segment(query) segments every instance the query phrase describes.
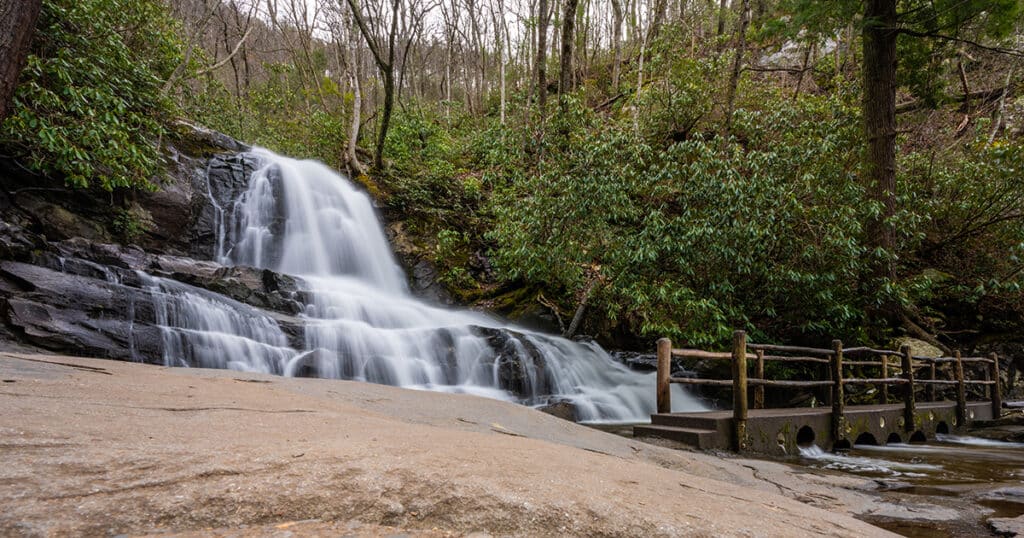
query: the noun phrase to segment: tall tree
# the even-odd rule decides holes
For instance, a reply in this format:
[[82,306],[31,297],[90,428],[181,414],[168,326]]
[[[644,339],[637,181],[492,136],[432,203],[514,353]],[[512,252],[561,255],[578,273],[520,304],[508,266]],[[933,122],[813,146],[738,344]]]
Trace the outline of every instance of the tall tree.
[[400,0],[391,0],[391,24],[384,30],[386,37],[381,41],[366,21],[361,11],[357,0],[347,0],[354,19],[369,48],[377,66],[383,81],[384,99],[377,142],[374,155],[374,169],[379,170],[384,170],[383,157],[385,143],[394,105],[395,81],[395,56],[396,38],[399,27],[398,22]]
[[726,19],[728,11],[728,0],[720,0],[718,15],[716,35],[719,36],[725,35]]
[[573,70],[573,47],[575,42],[574,35],[576,16],[576,12],[578,5],[578,0],[565,0],[562,25],[561,48],[561,61],[558,92],[560,96],[571,91],[574,83]]
[[32,38],[41,8],[41,0],[0,0],[0,123],[8,116],[18,78],[25,64]]
[[736,31],[736,40],[735,55],[728,88],[727,92],[726,127],[727,131],[731,130],[736,94],[744,57],[746,50],[746,34],[750,18],[750,9],[749,0],[742,0],[740,19],[740,24]]
[[546,115],[547,81],[546,67],[548,14],[549,15],[548,0],[539,0],[538,11],[537,49],[536,68],[538,100],[538,106],[542,123]]
[[624,16],[622,5],[622,0],[611,0],[611,4],[613,12],[612,41],[613,54],[612,83],[612,89],[613,93],[617,93],[619,89],[622,59],[622,45],[621,41]]
[[[896,0],[866,0],[865,5],[862,42],[863,64],[862,71],[863,81],[862,108],[864,134],[867,146],[865,166],[866,183],[872,198],[882,204],[882,210],[874,220],[868,224],[868,237],[876,240],[878,246],[892,253],[895,245],[895,232],[892,221],[896,205],[896,118],[895,107],[897,80],[897,47],[898,27]],[[892,263],[887,263],[880,273],[890,277],[894,277]]]
[[[871,278],[895,278],[895,268],[892,261],[896,245],[896,229],[893,220],[896,209],[897,147],[896,92],[900,82],[898,66],[902,38],[913,40],[926,39],[928,43],[958,43],[991,51],[1021,53],[994,46],[987,46],[976,40],[986,36],[999,37],[1008,34],[1020,18],[1022,6],[1019,0],[847,0],[825,3],[812,0],[792,0],[791,11],[795,16],[796,28],[810,30],[820,37],[832,37],[850,24],[860,7],[862,15],[860,25],[862,41],[862,121],[865,143],[863,183],[873,201],[880,205],[880,212],[865,225],[868,246],[887,252],[872,270]],[[938,52],[923,47],[914,47],[907,50],[922,49],[934,57]],[[900,314],[894,306],[888,314]]]

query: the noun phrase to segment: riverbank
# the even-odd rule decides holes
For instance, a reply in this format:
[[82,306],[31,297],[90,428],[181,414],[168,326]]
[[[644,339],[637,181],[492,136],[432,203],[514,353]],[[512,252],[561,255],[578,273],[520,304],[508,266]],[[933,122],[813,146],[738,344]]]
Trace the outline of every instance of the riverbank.
[[432,536],[481,532],[496,535],[656,535],[851,536],[886,535],[884,531],[850,516],[880,509],[869,480],[795,471],[787,465],[670,450],[583,427],[520,406],[463,395],[440,394],[346,381],[285,378],[220,370],[176,369],[102,360],[4,353],[0,354],[0,431],[4,464],[0,471],[0,535],[81,535],[220,532],[234,535],[267,536],[288,528],[297,533],[384,535],[398,532]]

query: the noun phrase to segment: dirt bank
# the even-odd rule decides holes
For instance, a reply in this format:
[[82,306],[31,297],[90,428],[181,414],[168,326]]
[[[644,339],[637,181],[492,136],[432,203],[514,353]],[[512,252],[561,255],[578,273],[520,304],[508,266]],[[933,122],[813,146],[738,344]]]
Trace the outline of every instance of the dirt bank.
[[284,378],[217,370],[173,369],[100,360],[0,353],[0,506],[0,535],[46,535],[186,533],[257,536],[291,533],[384,535],[399,532],[437,536],[481,532],[496,535],[631,535],[856,536],[881,535],[885,532],[846,515],[877,509],[860,479],[803,475],[783,465],[669,450],[569,423],[520,406],[468,396],[421,392],[352,382]]

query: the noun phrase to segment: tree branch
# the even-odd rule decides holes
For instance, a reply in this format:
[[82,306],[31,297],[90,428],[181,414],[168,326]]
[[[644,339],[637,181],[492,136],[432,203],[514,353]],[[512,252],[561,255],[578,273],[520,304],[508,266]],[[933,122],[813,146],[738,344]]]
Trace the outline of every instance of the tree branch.
[[225,65],[241,50],[241,48],[251,33],[254,27],[250,26],[227,57],[213,65],[197,72],[195,76],[200,76],[216,70]]
[[[968,94],[950,97],[953,102],[964,102],[970,100],[982,100],[988,102],[998,98],[1009,88],[1004,87],[992,89],[975,91]],[[899,114],[915,111],[924,108],[928,106],[926,102],[922,100],[917,100],[896,105],[896,113]]]
[[356,0],[346,0],[352,12],[353,17],[363,36],[379,68],[383,71],[390,70],[390,64],[386,62],[375,39],[371,30],[363,18]]
[[1024,51],[999,47],[987,46],[972,40],[930,32],[920,32],[904,28],[897,28],[897,33],[916,37],[929,38],[965,44],[980,49],[1002,54],[1019,57],[1024,57]]

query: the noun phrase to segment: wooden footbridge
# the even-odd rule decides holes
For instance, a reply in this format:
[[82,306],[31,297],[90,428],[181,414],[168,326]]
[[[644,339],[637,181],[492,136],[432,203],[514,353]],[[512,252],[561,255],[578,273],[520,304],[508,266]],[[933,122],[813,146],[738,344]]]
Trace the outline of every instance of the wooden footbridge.
[[[906,345],[898,351],[864,347],[844,348],[841,341],[835,340],[831,349],[749,344],[744,331],[735,331],[732,352],[714,352],[690,349],[673,349],[669,339],[658,340],[657,411],[650,425],[634,426],[634,435],[667,438],[702,449],[727,448],[773,454],[795,454],[798,447],[815,443],[827,449],[849,448],[853,444],[877,444],[924,441],[938,433],[961,431],[974,420],[988,420],[999,416],[1002,404],[999,381],[999,356],[963,357],[959,352],[947,357],[914,356]],[[671,413],[670,384],[732,387],[733,405],[731,411]],[[821,393],[824,407],[765,409],[765,387],[808,389]],[[707,379],[671,376],[672,358],[696,360],[722,360],[731,362],[732,379]],[[816,364],[819,380],[772,380],[765,377],[765,363]],[[869,405],[846,405],[845,388],[856,384],[875,387],[877,403]],[[968,386],[981,386],[980,401],[968,401]],[[937,397],[952,392],[955,399],[944,402]],[[890,399],[890,386],[896,389]],[[747,405],[752,394],[753,406]]]

